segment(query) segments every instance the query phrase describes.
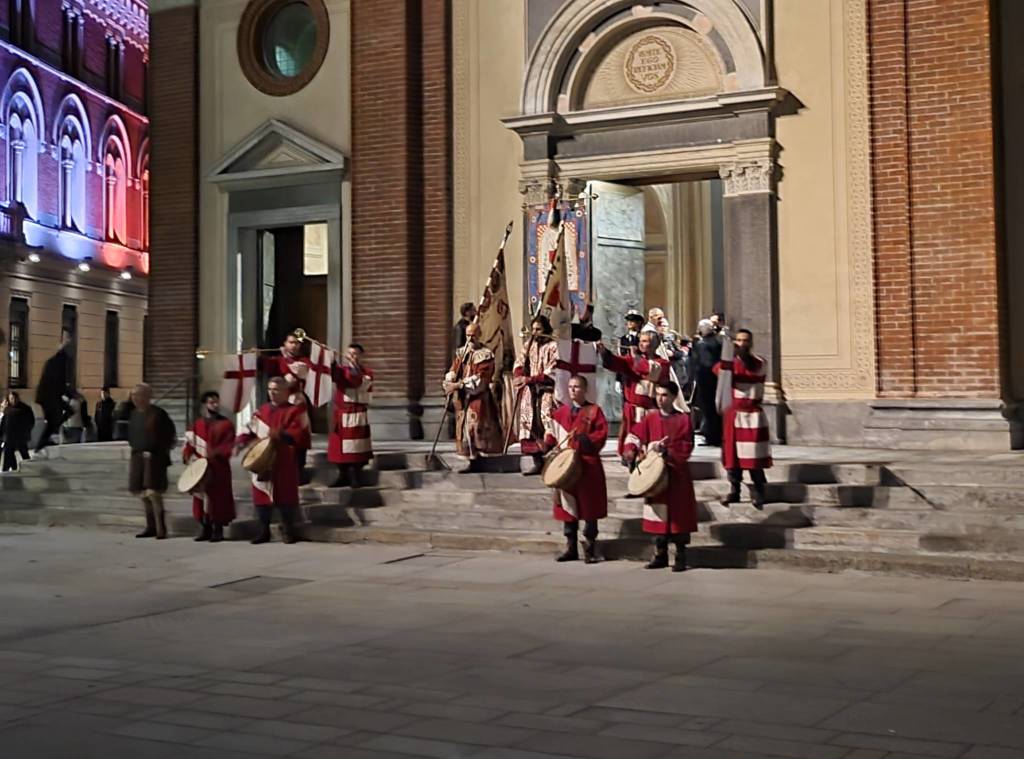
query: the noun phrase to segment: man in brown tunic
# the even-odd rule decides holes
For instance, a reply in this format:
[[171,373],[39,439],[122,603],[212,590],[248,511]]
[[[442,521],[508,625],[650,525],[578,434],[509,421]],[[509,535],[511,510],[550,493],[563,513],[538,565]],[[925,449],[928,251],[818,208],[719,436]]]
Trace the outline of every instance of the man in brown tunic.
[[134,406],[128,424],[128,438],[131,450],[129,470],[129,491],[141,499],[146,514],[146,528],[135,537],[165,539],[167,535],[163,498],[168,486],[167,470],[171,462],[170,454],[176,443],[176,431],[172,421],[165,411],[152,403],[153,390],[149,385],[141,383],[132,390],[131,399]]

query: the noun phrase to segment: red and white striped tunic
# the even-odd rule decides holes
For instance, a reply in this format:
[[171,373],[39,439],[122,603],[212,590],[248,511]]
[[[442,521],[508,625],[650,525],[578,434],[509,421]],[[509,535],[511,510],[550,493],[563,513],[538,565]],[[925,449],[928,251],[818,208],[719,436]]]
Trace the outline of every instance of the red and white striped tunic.
[[335,395],[334,424],[328,440],[328,460],[340,464],[364,464],[373,457],[370,428],[368,418],[368,406],[371,401],[373,373],[368,367],[345,364],[333,367],[333,377],[336,387]]
[[768,417],[762,406],[767,362],[762,358],[753,354],[748,359],[750,363],[746,363],[737,355],[732,362],[733,399],[723,418],[723,434],[722,457],[723,466],[728,469],[766,469],[772,466],[772,460]]

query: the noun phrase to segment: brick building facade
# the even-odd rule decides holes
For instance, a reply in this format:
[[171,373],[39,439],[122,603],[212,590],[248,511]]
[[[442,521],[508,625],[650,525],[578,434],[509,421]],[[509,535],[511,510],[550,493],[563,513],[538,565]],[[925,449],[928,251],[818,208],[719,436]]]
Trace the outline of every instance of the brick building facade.
[[[1015,14],[1011,4],[977,0],[839,0],[805,8],[757,0],[619,3],[594,0],[382,0],[374,3],[304,0],[326,47],[296,90],[272,91],[221,43],[237,27],[239,42],[270,34],[283,4],[270,0],[216,6],[184,0],[153,0],[153,40],[196,39],[196,46],[167,44],[153,64],[154,102],[154,135],[166,134],[166,165],[154,190],[186,221],[200,208],[200,237],[154,230],[154,278],[164,266],[169,285],[160,326],[174,357],[153,365],[159,382],[170,386],[196,344],[217,353],[246,346],[245,333],[263,338],[257,300],[247,299],[248,282],[273,290],[261,273],[268,244],[280,258],[286,237],[266,237],[283,226],[329,220],[333,267],[327,277],[328,337],[365,342],[377,367],[376,423],[396,434],[422,434],[405,416],[435,419],[455,304],[475,297],[509,216],[530,227],[523,210],[542,200],[551,180],[573,191],[599,180],[626,205],[647,203],[646,222],[667,240],[668,257],[691,256],[678,270],[709,281],[680,295],[679,315],[723,308],[731,322],[749,324],[771,365],[769,394],[778,435],[794,442],[1003,448],[1018,444],[1013,344],[1024,342],[1012,298],[1015,204],[1021,194],[1003,170],[1012,125],[1019,121],[1001,19]],[[515,299],[526,303],[529,266],[525,231],[507,249]],[[630,54],[644,46],[660,78],[639,90],[628,82]],[[581,260],[594,265],[602,221],[595,209],[594,250],[581,250]],[[170,288],[197,278],[198,304]],[[632,242],[626,232],[624,249],[653,249],[653,232]],[[673,74],[679,59],[690,61],[690,79]],[[337,181],[317,184],[320,170],[339,172]],[[683,239],[696,226],[707,227],[704,240]],[[200,105],[191,113],[179,106],[191,97]],[[212,382],[218,370],[207,364],[202,376]],[[293,54],[283,42],[273,55]]]
[[57,348],[64,333],[71,338],[76,361],[71,382],[93,401],[102,385],[111,385],[115,395],[142,379],[146,291],[145,278],[149,268],[149,155],[148,122],[145,112],[148,59],[148,10],[145,0],[78,0],[71,2],[0,3],[0,80],[5,83],[0,103],[0,180],[0,305],[8,315],[4,328],[6,347],[0,365],[8,386],[32,389],[44,362]]

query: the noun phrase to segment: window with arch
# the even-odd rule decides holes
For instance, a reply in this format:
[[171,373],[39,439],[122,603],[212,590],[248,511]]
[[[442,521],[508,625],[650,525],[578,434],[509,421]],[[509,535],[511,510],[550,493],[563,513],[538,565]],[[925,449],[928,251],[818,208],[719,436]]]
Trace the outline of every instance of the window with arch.
[[124,148],[116,137],[112,137],[108,139],[103,162],[104,190],[104,218],[106,239],[123,244],[127,241],[126,197],[127,191],[127,163]]
[[38,190],[38,160],[40,141],[40,135],[32,108],[23,94],[18,92],[12,99],[6,115],[7,129],[7,196],[9,205],[22,205],[28,217],[36,219]]
[[149,159],[148,155],[144,155],[139,168],[139,178],[141,185],[141,246],[143,250],[149,250],[150,244],[149,225],[150,227],[150,182]]
[[79,231],[84,233],[86,220],[86,193],[87,149],[80,125],[77,120],[70,116],[65,119],[61,132],[59,141],[60,187],[60,217],[62,227]]

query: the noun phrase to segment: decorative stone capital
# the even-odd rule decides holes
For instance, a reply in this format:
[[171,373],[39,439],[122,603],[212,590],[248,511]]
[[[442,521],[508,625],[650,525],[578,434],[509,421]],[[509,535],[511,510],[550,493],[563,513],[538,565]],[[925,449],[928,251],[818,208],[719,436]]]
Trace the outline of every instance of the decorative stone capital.
[[524,208],[527,208],[547,203],[554,194],[556,187],[556,182],[552,177],[545,178],[530,178],[521,180],[519,184],[519,191],[524,197]]
[[776,163],[768,157],[754,160],[745,160],[723,165],[719,168],[719,174],[724,183],[724,196],[732,196],[756,193],[770,193],[775,191],[776,173]]

